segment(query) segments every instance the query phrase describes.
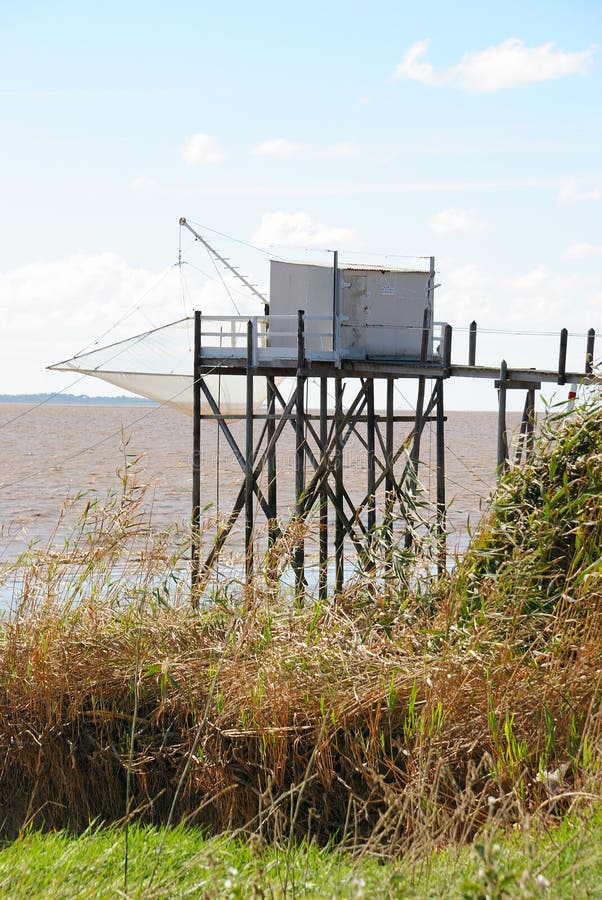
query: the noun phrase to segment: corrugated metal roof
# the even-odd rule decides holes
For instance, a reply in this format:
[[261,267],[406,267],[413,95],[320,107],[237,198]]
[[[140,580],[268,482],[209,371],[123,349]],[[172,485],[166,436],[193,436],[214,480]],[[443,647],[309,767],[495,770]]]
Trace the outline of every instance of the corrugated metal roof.
[[[399,273],[429,275],[429,268],[419,269],[414,267],[408,268],[394,268],[375,265],[346,264],[339,265],[339,272],[349,271],[360,272],[379,272],[383,274],[394,274]],[[270,260],[270,262],[283,263],[301,266],[309,266],[327,269],[332,269],[332,265],[316,262],[308,262],[289,260]]]
[[414,274],[429,274],[429,269],[405,268],[395,268],[383,267],[375,265],[363,265],[346,264],[339,266],[339,271],[353,271],[380,272],[383,274],[393,274],[397,273]]

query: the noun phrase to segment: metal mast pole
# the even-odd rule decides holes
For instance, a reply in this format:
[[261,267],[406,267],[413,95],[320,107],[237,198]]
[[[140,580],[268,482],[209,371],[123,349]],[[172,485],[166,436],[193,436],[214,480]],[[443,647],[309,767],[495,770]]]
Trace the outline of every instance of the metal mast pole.
[[201,242],[234,276],[264,304],[269,304],[268,299],[252,284],[224,257],[213,248],[206,239],[201,236],[198,232],[194,230],[183,216],[179,221],[180,225],[187,228],[197,240]]

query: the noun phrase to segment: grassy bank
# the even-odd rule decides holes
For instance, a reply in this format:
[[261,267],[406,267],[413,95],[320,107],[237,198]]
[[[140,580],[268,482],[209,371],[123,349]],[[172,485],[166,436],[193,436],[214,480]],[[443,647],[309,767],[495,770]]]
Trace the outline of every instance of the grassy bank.
[[[335,845],[353,858],[425,859],[437,848],[461,846],[490,829],[553,827],[566,816],[587,816],[600,797],[602,637],[602,401],[596,397],[574,415],[548,423],[531,466],[511,470],[501,482],[488,515],[454,574],[444,581],[416,580],[421,561],[398,554],[394,579],[376,568],[355,580],[343,595],[325,604],[295,604],[281,587],[273,560],[251,588],[224,585],[211,605],[194,614],[171,578],[173,536],[150,533],[137,501],[139,488],[124,477],[123,490],[100,505],[87,506],[79,532],[63,549],[30,552],[11,616],[3,623],[0,638],[0,822],[6,837],[15,838],[24,827],[86,831],[91,821],[200,826],[213,836],[237,830],[252,843],[292,849],[304,841],[318,847]],[[124,577],[113,580],[118,565]]]
[[126,849],[124,828],[93,829],[78,837],[64,833],[29,833],[0,850],[0,893],[14,898],[79,897],[112,898],[118,896],[154,898],[198,897],[213,898],[259,897],[398,898],[520,898],[598,898],[602,881],[602,814],[598,813],[588,820],[567,820],[559,827],[548,832],[526,824],[509,836],[488,828],[473,846],[434,851],[422,859],[384,861],[306,842],[288,850],[230,836],[208,837],[197,829],[178,827],[165,832],[151,827],[134,827],[129,831],[127,876],[125,870]]

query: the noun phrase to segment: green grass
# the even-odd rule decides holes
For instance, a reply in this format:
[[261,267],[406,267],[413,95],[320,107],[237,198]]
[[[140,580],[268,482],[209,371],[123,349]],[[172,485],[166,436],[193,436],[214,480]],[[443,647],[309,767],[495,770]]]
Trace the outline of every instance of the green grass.
[[208,837],[199,829],[180,827],[167,830],[137,826],[129,830],[128,883],[124,886],[125,830],[121,827],[91,830],[75,838],[66,832],[29,832],[0,850],[0,896],[15,898],[57,897],[232,898],[243,897],[408,898],[439,897],[508,900],[534,898],[602,898],[602,809],[589,819],[565,819],[561,825],[549,831],[522,823],[521,828],[505,833],[487,828],[470,846],[432,852],[426,859],[381,860],[305,843],[293,849],[264,846],[254,841],[230,836]]

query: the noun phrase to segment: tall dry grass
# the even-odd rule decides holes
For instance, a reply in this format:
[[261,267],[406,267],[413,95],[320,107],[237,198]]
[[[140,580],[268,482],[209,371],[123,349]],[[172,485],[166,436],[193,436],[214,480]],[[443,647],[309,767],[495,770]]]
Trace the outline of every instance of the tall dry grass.
[[92,821],[116,821],[125,815],[156,823],[184,820],[218,830],[244,828],[259,840],[332,839],[365,853],[415,852],[470,837],[488,821],[517,822],[530,815],[548,819],[600,797],[600,698],[602,663],[602,400],[595,396],[572,417],[556,418],[544,430],[533,464],[503,476],[487,518],[451,577],[437,583],[425,573],[419,586],[401,550],[396,560],[400,576],[378,592],[373,571],[329,603],[294,604],[275,577],[259,576],[252,587],[235,591],[230,583],[193,614],[184,586],[174,579],[173,537],[150,531],[139,486],[129,475],[120,491],[101,505],[87,506],[78,534],[61,549],[31,552],[12,610],[0,630],[0,820],[4,835],[12,836],[25,826],[83,829]]

